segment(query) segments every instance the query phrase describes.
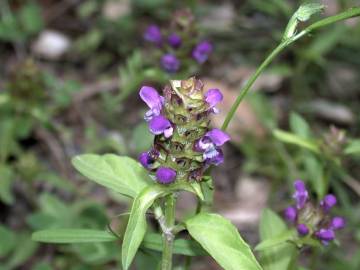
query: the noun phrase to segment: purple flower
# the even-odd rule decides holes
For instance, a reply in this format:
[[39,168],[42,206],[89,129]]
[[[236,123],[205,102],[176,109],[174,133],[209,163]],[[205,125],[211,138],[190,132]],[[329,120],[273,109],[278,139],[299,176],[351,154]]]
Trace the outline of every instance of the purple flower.
[[171,73],[175,72],[179,69],[180,65],[180,63],[178,59],[177,59],[175,55],[171,54],[166,54],[162,56],[161,60],[161,64],[163,68],[167,71]]
[[205,93],[204,98],[205,96],[205,101],[207,102],[214,113],[218,113],[218,111],[215,107],[217,104],[223,100],[223,96],[219,89],[210,89]]
[[162,41],[162,36],[160,28],[156,25],[150,25],[146,30],[143,36],[145,40],[155,44],[160,45]]
[[345,219],[341,217],[333,217],[331,221],[330,228],[334,230],[337,230],[341,229],[345,227]]
[[166,167],[159,167],[156,173],[156,178],[158,181],[159,182],[163,184],[168,184],[173,182],[176,178],[176,173],[173,169]]
[[182,42],[181,37],[175,33],[173,33],[169,35],[168,40],[169,45],[176,49],[180,47]]
[[141,99],[147,104],[150,109],[150,110],[146,112],[144,118],[146,121],[150,121],[154,116],[159,116],[164,103],[164,98],[158,94],[158,93],[154,88],[147,86],[143,86],[140,90],[139,94],[140,94]]
[[299,235],[304,236],[308,234],[309,232],[309,231],[308,227],[304,224],[298,224],[297,229],[297,230],[299,234]]
[[284,215],[287,220],[291,222],[295,222],[295,221],[297,217],[297,211],[295,207],[289,206],[291,207],[287,207],[284,212]]
[[211,43],[207,41],[203,41],[199,43],[198,43],[192,52],[192,56],[197,62],[201,64],[205,62],[208,58],[213,49],[213,47]]
[[309,196],[308,192],[306,189],[304,182],[300,180],[296,180],[294,183],[295,192],[293,196],[293,197],[296,201],[297,210],[298,209],[302,209],[307,201]]
[[161,115],[157,115],[159,116],[155,116],[150,120],[149,124],[149,128],[152,134],[156,135],[165,134],[163,135],[167,138],[172,136],[173,132],[173,128],[170,121],[168,119]]
[[219,129],[212,129],[212,130],[206,133],[204,137],[198,140],[195,144],[195,150],[199,152],[203,152],[203,157],[207,162],[212,164],[217,165],[221,164],[223,161],[223,154],[219,146],[223,145],[226,142],[230,139],[229,135]]
[[150,151],[141,153],[138,159],[141,164],[147,169],[151,168],[150,167],[158,157],[160,152],[155,149],[151,149]]
[[337,201],[336,197],[332,194],[330,194],[326,195],[323,199],[322,201],[321,199],[320,205],[323,209],[326,212],[330,210],[337,202]]
[[141,153],[138,159],[139,161],[143,166],[144,167],[148,169],[150,164],[152,163],[152,160],[148,153],[149,152],[145,152]]
[[325,228],[321,229],[315,233],[315,236],[322,241],[323,244],[326,245],[328,244],[328,242],[334,239],[335,239],[335,234],[333,230],[329,229],[323,229]]

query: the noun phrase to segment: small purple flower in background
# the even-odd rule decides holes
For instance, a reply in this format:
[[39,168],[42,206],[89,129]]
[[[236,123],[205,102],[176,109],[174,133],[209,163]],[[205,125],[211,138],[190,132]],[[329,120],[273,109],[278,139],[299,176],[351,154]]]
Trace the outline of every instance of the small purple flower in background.
[[287,207],[284,212],[284,215],[286,219],[287,220],[291,222],[295,222],[296,220],[297,215],[297,211],[295,207],[289,206],[291,207]]
[[140,90],[140,96],[143,101],[147,104],[150,109],[150,110],[146,112],[144,118],[146,121],[150,121],[153,117],[160,115],[164,102],[164,98],[158,94],[158,93],[154,88],[147,86],[143,86]]
[[298,209],[302,209],[305,205],[308,199],[308,192],[306,189],[304,182],[300,180],[296,180],[294,183],[295,192],[293,196],[293,197],[296,201],[296,205]]
[[169,120],[163,116],[162,115],[158,115],[158,116],[153,117],[149,123],[149,128],[152,134],[157,135],[164,134],[165,137],[168,138],[172,136],[173,132],[173,128]]
[[213,47],[211,43],[207,41],[202,41],[196,45],[192,52],[192,56],[198,63],[202,64],[207,60],[213,49]]
[[315,233],[315,235],[324,245],[328,245],[330,241],[334,240],[335,238],[335,234],[333,230],[329,229],[321,229]]
[[217,113],[219,112],[217,108],[215,106],[220,102],[223,100],[223,96],[220,90],[218,89],[210,89],[204,94],[205,100],[209,105],[212,111],[212,112]]
[[162,36],[160,28],[156,25],[150,25],[146,30],[143,36],[145,40],[155,44],[160,45],[162,41]]
[[176,49],[180,47],[182,43],[181,37],[177,34],[175,33],[171,33],[173,34],[170,34],[168,38],[168,42],[170,46]]
[[335,196],[331,194],[329,194],[325,196],[323,200],[321,200],[320,204],[324,211],[327,212],[337,203],[337,200]]
[[335,240],[335,231],[345,227],[345,219],[337,216],[332,218],[329,214],[331,208],[335,206],[337,200],[335,196],[331,194],[326,195],[320,202],[318,206],[314,205],[310,199],[309,194],[303,181],[297,179],[294,183],[295,193],[292,195],[296,203],[296,208],[293,206],[287,207],[284,212],[285,219],[293,223],[296,227],[299,236],[304,237],[308,235],[320,241],[324,245],[328,245],[330,241]]
[[195,145],[195,150],[199,152],[203,152],[203,156],[204,160],[205,160],[212,164],[217,165],[221,164],[223,161],[223,154],[220,148],[219,147],[229,140],[230,140],[230,138],[228,134],[224,132],[219,129],[212,129],[211,131],[207,132],[203,138],[199,139]]
[[177,59],[175,55],[171,54],[166,54],[162,56],[161,60],[161,64],[164,69],[169,72],[172,73],[177,72],[180,67],[180,61]]
[[333,217],[331,221],[330,228],[334,230],[338,230],[344,228],[346,223],[345,224],[345,219],[341,217]]
[[167,167],[159,167],[156,173],[156,177],[157,181],[163,184],[167,184],[171,183],[175,180],[176,176],[176,172],[172,169]]
[[297,226],[297,230],[299,234],[299,235],[303,236],[307,236],[305,235],[309,234],[309,230],[307,226],[304,224],[298,224]]

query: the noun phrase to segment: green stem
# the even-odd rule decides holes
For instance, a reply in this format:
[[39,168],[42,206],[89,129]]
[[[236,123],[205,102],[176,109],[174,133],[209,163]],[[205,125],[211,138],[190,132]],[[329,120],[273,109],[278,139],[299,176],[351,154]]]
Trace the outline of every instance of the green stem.
[[288,45],[287,42],[281,42],[269,55],[258,68],[245,85],[241,90],[240,93],[233,104],[228,113],[222,126],[222,130],[226,130],[238,107],[250,89],[253,84],[262,72],[271,62],[284,48]]
[[173,249],[174,235],[172,231],[173,226],[174,228],[175,220],[175,213],[176,199],[174,194],[171,194],[165,197],[165,209],[164,213],[165,217],[165,230],[163,230],[163,247],[162,260],[161,269],[164,270],[171,270],[172,268],[172,261]]
[[[288,37],[285,36],[285,38],[269,55],[258,68],[245,85],[240,91],[240,93],[231,108],[226,117],[222,126],[222,130],[226,130],[229,124],[240,104],[256,80],[262,72],[272,61],[278,54],[288,46],[297,40],[315,30],[333,23],[347,19],[353,17],[360,16],[360,7],[355,7],[336,15],[328,17],[312,24],[303,30],[298,34]],[[287,29],[290,27],[288,25]]]

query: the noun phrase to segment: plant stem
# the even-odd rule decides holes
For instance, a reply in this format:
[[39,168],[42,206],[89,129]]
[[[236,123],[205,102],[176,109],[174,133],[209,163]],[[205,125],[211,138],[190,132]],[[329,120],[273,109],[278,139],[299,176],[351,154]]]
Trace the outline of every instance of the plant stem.
[[287,42],[281,42],[268,56],[258,68],[248,81],[247,81],[245,85],[241,90],[239,95],[238,96],[230,109],[229,113],[228,113],[222,126],[222,130],[226,130],[238,107],[250,89],[253,84],[259,76],[263,70],[267,67],[276,56],[288,45]]
[[334,23],[340,21],[353,17],[360,16],[360,7],[355,7],[348,10],[339,14],[332,16],[326,18],[318,21],[312,24],[297,34],[292,35],[294,36],[287,37],[272,51],[262,63],[240,91],[240,93],[231,108],[226,117],[222,126],[222,130],[226,130],[238,107],[250,89],[253,84],[262,72],[282,50],[286,48],[286,47],[302,37],[317,29]]
[[176,201],[175,194],[171,194],[165,197],[165,212],[164,210],[165,217],[165,230],[163,230],[163,247],[162,260],[161,269],[164,270],[171,270],[172,268],[173,243],[174,239],[174,235],[172,231],[173,226],[174,228],[175,220],[175,211]]

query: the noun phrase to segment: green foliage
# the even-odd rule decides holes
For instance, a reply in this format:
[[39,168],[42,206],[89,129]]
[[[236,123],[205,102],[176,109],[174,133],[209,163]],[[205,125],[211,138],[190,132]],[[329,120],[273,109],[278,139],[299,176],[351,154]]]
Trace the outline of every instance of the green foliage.
[[261,250],[260,255],[260,261],[264,269],[265,270],[287,270],[294,256],[296,256],[296,250],[294,245],[286,242],[289,238],[290,240],[295,233],[292,231],[288,231],[286,225],[282,219],[275,213],[269,209],[264,209],[262,213],[260,223],[259,230],[260,238],[262,242],[256,247],[256,250]]
[[52,229],[50,230],[44,230],[35,232],[32,236],[32,240],[35,241],[49,243],[88,243],[115,241],[118,238],[116,236],[106,231],[97,230],[89,229]]
[[249,247],[239,234],[236,228],[228,220],[217,214],[201,213],[185,221],[186,227],[190,234],[225,270],[239,270],[262,269],[256,260]]
[[128,269],[143,239],[145,235],[147,226],[146,221],[146,212],[156,199],[167,194],[169,191],[161,185],[153,185],[146,188],[136,197],[132,206],[130,216],[124,236],[122,247],[122,263],[124,270]]
[[130,158],[118,156],[111,154],[101,156],[92,154],[85,154],[73,158],[72,162],[74,166],[78,171],[91,180],[114,191],[130,197],[135,197],[144,187],[148,185],[151,181],[145,169],[137,162]]

